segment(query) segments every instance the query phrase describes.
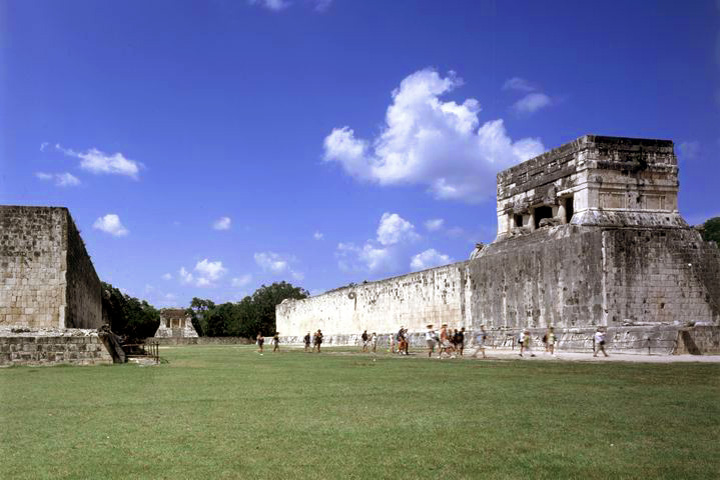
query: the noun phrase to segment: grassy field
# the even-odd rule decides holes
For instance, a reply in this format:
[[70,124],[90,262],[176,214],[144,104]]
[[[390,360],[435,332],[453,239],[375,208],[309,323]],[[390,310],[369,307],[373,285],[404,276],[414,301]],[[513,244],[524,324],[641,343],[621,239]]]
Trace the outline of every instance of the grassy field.
[[206,347],[192,346],[160,350],[167,363],[154,367],[123,366],[15,368],[0,369],[0,478],[169,478],[311,478],[334,479],[363,478],[631,478],[704,479],[720,477],[720,366],[713,364],[647,364],[510,361],[429,360],[420,355],[403,358],[328,351],[318,355],[296,351],[260,356],[247,346]]

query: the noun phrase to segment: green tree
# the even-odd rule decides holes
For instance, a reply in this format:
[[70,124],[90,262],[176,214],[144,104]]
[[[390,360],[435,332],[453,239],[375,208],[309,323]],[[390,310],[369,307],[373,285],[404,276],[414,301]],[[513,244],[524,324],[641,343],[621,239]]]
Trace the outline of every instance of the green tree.
[[702,234],[704,241],[715,241],[720,246],[720,217],[715,217],[708,220],[703,224]]
[[309,296],[309,292],[301,287],[296,287],[289,283],[284,281],[268,286],[263,285],[252,294],[252,303],[254,307],[255,333],[260,332],[264,335],[273,335],[276,331],[276,322],[275,307],[286,299],[302,299]]
[[191,321],[198,335],[203,336],[207,335],[207,316],[215,307],[214,302],[208,299],[201,299],[197,297],[194,297],[191,302],[190,306],[186,311],[191,317]]
[[123,293],[108,283],[102,282],[102,297],[103,317],[109,324],[111,329],[114,333],[136,339],[142,339],[153,336],[160,324],[160,315],[158,310],[144,300],[140,300]]

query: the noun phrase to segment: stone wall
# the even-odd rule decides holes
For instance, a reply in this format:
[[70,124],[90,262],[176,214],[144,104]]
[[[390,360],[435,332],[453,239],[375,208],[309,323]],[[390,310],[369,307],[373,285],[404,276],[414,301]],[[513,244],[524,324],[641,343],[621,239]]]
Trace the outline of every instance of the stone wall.
[[5,206],[0,206],[0,325],[10,325],[28,327],[65,327],[65,309],[66,287],[65,273],[66,265],[66,253],[63,247],[63,239],[67,215],[67,210],[62,208]]
[[[720,254],[715,244],[702,241],[698,233],[687,225],[677,210],[677,162],[671,141],[587,135],[498,174],[498,237],[488,246],[478,245],[469,261],[354,287],[347,287],[301,301],[288,302],[277,307],[278,330],[294,343],[308,331],[322,329],[333,343],[357,343],[357,336],[365,329],[379,333],[396,332],[400,324],[419,332],[428,323],[464,327],[471,333],[485,324],[496,347],[509,347],[520,330],[528,327],[539,340],[547,326],[555,326],[561,349],[581,351],[591,348],[592,334],[597,326],[607,327],[611,347],[641,354],[645,349],[672,352],[678,348],[679,331],[694,325],[707,325],[713,333],[720,329]],[[698,337],[702,345],[712,345],[714,333]]]
[[103,323],[102,317],[101,284],[81,237],[69,213],[65,222],[66,234],[63,239],[66,246],[67,254],[66,263],[67,295],[66,320],[64,325],[68,328],[99,328]]
[[81,238],[67,209],[59,207],[0,206],[0,326],[10,326],[34,328],[98,328],[102,323],[100,283]]
[[[240,337],[199,337],[153,337],[146,340],[149,342],[156,342],[160,345],[166,346],[175,345],[248,345],[253,343],[253,341],[249,339]],[[269,339],[266,340],[266,345],[269,345]]]
[[446,323],[452,326],[460,326],[465,322],[468,288],[466,271],[467,261],[374,282],[345,287],[303,300],[287,300],[276,308],[278,330],[283,337],[302,337],[309,331],[314,332],[321,329],[325,335],[362,333],[362,331],[385,333],[396,332],[401,325],[413,331],[422,331],[428,323],[438,325]]
[[0,336],[0,365],[44,365],[67,364],[92,365],[97,364],[111,364],[113,360],[96,334],[74,336],[70,335],[40,336],[14,336],[8,337]]

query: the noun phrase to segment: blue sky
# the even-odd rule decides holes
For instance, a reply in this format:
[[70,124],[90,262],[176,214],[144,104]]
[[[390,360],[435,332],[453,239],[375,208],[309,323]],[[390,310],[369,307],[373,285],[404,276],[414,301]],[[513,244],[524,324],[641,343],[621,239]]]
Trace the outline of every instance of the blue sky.
[[261,285],[285,279],[316,293],[352,282],[377,279],[467,258],[476,241],[491,242],[495,234],[494,174],[500,169],[587,133],[674,139],[681,166],[680,210],[693,224],[720,213],[716,190],[720,176],[720,1],[630,1],[593,2],[364,0],[151,1],[0,1],[0,204],[68,206],[79,227],[101,279],[160,306],[187,305],[192,296],[235,302]]

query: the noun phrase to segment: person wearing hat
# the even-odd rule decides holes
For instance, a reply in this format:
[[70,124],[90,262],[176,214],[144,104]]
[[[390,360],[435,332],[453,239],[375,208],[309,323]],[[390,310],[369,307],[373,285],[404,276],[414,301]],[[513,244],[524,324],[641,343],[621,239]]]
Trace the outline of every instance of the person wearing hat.
[[425,334],[425,338],[428,349],[428,357],[431,358],[438,340],[437,333],[433,329],[433,325],[428,323],[427,330]]

